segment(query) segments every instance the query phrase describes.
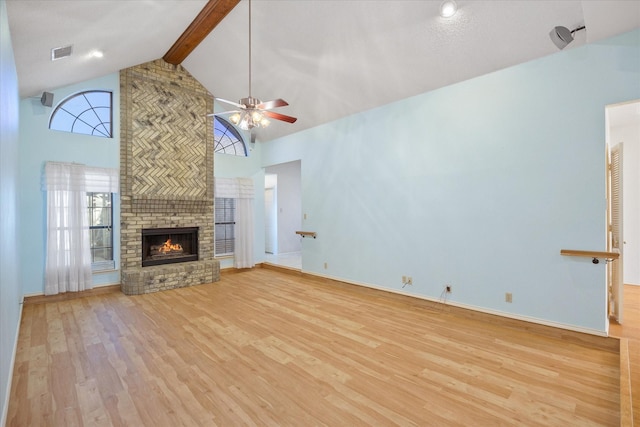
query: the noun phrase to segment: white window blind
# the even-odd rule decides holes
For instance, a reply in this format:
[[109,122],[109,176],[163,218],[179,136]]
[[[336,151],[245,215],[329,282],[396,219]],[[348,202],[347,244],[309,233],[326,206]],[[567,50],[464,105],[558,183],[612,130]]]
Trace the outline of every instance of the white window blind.
[[254,191],[253,180],[250,178],[215,178],[214,185],[214,194],[216,198],[250,199],[254,199]]
[[92,167],[81,164],[71,163],[46,162],[42,185],[44,191],[71,191],[111,193],[119,193],[119,170],[115,168],[110,168]]
[[119,193],[119,170],[114,168],[105,168],[85,166],[85,177],[87,189],[87,192],[104,193]]

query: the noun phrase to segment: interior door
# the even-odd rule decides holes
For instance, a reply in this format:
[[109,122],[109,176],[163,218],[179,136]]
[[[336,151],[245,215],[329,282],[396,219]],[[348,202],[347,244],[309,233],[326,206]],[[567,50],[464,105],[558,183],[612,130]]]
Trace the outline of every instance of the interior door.
[[608,283],[609,305],[609,315],[615,319],[618,323],[622,324],[623,318],[623,303],[624,291],[623,264],[623,218],[622,214],[623,210],[622,187],[622,162],[623,144],[621,143],[611,148],[609,157],[608,178],[609,196],[608,211],[609,223],[608,250],[612,252],[617,252],[620,254],[618,259],[609,263],[607,271]]

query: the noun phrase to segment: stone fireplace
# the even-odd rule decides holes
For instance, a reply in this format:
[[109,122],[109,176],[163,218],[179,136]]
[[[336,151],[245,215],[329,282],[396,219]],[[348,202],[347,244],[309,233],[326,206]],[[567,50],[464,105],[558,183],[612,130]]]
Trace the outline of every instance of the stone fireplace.
[[214,259],[213,128],[210,120],[206,116],[212,109],[213,96],[181,66],[174,66],[160,59],[123,70],[120,74],[121,155],[121,290],[128,295],[132,295],[219,281],[219,262]]

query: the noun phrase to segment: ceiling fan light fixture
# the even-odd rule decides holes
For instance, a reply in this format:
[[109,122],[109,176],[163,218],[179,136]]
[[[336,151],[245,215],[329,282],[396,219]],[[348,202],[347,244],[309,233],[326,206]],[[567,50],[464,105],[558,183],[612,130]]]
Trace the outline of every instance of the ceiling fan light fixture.
[[253,127],[250,123],[251,119],[250,116],[245,113],[243,113],[240,122],[238,126],[239,127],[243,130],[248,130],[252,128]]
[[453,0],[446,0],[441,3],[440,10],[440,15],[444,18],[449,18],[455,15],[457,11],[457,3]]
[[243,130],[250,130],[257,127],[266,127],[270,124],[270,120],[265,117],[261,111],[255,110],[246,111],[235,113],[229,117],[229,121]]
[[258,110],[253,110],[255,111],[251,112],[251,117],[253,121],[253,122],[258,123],[262,122],[263,116]]
[[229,121],[230,120],[232,124],[237,125],[240,123],[241,117],[240,113],[235,113],[229,117]]

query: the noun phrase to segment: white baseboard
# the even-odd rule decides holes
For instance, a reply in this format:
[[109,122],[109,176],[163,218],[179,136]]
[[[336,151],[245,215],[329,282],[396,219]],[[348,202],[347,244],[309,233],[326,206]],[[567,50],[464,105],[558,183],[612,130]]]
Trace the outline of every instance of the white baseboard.
[[[607,331],[602,331],[595,329],[587,328],[526,316],[465,304],[452,301],[446,301],[446,305],[474,311],[486,314],[499,316],[507,318],[571,331],[604,337],[608,337]],[[329,279],[345,283],[383,291],[424,300],[437,303],[443,303],[438,299],[417,294],[405,292],[401,290],[394,289],[363,283],[351,281],[336,277],[316,273],[306,272],[302,272],[306,274]]]
[[15,336],[15,342],[14,342],[8,377],[5,402],[3,402],[2,412],[0,420],[0,426],[5,427],[7,419],[8,413],[8,406],[10,398],[14,367],[15,367],[15,360],[17,352],[17,348],[20,330],[21,321],[23,310],[23,303],[24,299],[22,299],[20,303],[20,307],[19,314]]

